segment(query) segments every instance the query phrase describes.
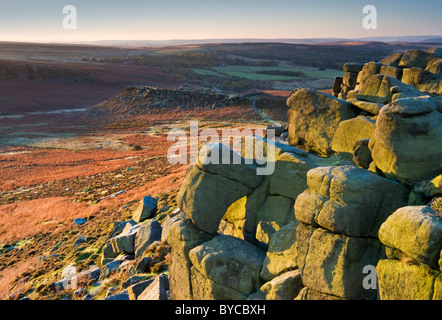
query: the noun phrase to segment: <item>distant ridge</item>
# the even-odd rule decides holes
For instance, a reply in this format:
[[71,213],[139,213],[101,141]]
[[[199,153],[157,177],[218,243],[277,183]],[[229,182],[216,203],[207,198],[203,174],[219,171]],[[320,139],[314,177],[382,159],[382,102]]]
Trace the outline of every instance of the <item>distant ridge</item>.
[[271,42],[294,44],[313,44],[345,42],[379,42],[390,43],[397,42],[420,43],[438,43],[442,44],[442,35],[424,35],[422,36],[384,36],[360,38],[306,38],[302,39],[278,38],[270,39],[248,38],[242,38],[234,39],[230,38],[218,39],[182,39],[160,40],[110,40],[81,42],[74,42],[78,44],[113,46],[158,46],[181,45],[194,45],[216,43],[273,43]]

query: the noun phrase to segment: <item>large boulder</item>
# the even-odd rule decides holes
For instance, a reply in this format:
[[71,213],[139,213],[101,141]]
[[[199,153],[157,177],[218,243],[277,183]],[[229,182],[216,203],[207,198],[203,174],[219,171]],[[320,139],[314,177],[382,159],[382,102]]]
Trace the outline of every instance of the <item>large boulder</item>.
[[292,145],[302,145],[318,153],[327,155],[331,153],[331,142],[335,132],[340,122],[357,116],[355,110],[351,103],[322,93],[307,89],[299,89],[294,91],[287,101],[289,108],[288,114],[289,128],[289,143]]
[[181,208],[197,227],[209,233],[216,233],[220,222],[230,205],[239,199],[251,193],[252,189],[244,184],[235,180],[231,180],[220,175],[206,172],[196,166],[192,166],[188,170],[184,181],[177,196],[177,205]]
[[442,58],[436,58],[429,61],[425,69],[426,70],[430,72],[435,74],[442,75]]
[[307,175],[308,189],[297,198],[295,205],[295,213],[298,220],[307,224],[321,227],[336,233],[357,237],[377,237],[379,227],[394,211],[406,204],[407,190],[397,182],[386,179],[378,175],[355,166],[342,166],[338,167],[322,167],[310,170]]
[[398,67],[403,55],[403,53],[394,53],[382,59],[380,62],[382,65]]
[[402,69],[392,66],[382,66],[380,69],[380,74],[381,74],[395,78],[399,80],[401,80],[403,72]]
[[210,173],[220,175],[231,180],[237,181],[251,188],[256,188],[262,182],[262,177],[257,175],[255,167],[250,164],[246,164],[246,160],[238,153],[220,143],[208,143],[201,148],[199,152],[198,166],[200,169]]
[[410,68],[414,67],[419,68],[426,68],[427,65],[430,59],[434,58],[435,55],[425,51],[417,49],[418,50],[408,50],[404,52],[399,62],[398,66],[402,68]]
[[347,153],[352,154],[357,141],[363,139],[368,139],[372,137],[375,127],[376,122],[368,117],[360,116],[359,117],[343,121],[339,125],[333,138],[332,143],[332,150],[336,152],[343,153]]
[[418,262],[426,264],[438,270],[438,264],[442,247],[442,217],[429,206],[407,206],[399,209],[390,216],[382,225],[379,231],[379,238],[382,243],[389,247],[398,249],[409,257]]
[[405,84],[398,79],[380,74],[377,74],[367,79],[357,95],[357,99],[370,102],[382,104],[388,104],[393,100],[399,97],[403,98],[408,97],[417,97],[426,95],[413,87]]
[[246,297],[256,291],[260,288],[260,279],[259,275],[265,256],[265,252],[245,241],[230,236],[220,235],[205,243],[196,247],[189,252],[189,256],[193,266],[201,275],[210,281],[244,294]]
[[382,108],[377,120],[375,131],[369,145],[374,163],[386,176],[397,179],[414,180],[424,180],[435,176],[441,173],[442,163],[441,157],[442,143],[442,114],[437,111],[433,100],[427,96],[415,98],[399,99]]
[[299,270],[293,270],[295,271],[290,271],[283,274],[266,283],[261,287],[261,291],[266,294],[266,300],[292,300],[297,297],[299,293],[303,287],[301,276]]
[[407,68],[403,69],[403,73],[402,82],[409,85],[414,87],[423,92],[430,94],[441,95],[442,93],[442,77],[429,71],[419,68]]
[[373,62],[366,63],[363,67],[361,71],[358,75],[357,81],[358,85],[356,86],[356,90],[358,90],[363,86],[364,86],[366,81],[372,76],[380,73],[380,69],[382,65],[381,63],[372,61]]

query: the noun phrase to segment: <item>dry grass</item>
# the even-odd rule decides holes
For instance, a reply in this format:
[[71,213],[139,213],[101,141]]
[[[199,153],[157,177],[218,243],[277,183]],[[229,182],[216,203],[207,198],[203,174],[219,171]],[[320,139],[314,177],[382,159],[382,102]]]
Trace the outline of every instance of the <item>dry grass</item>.
[[0,221],[2,221],[0,228],[0,243],[12,242],[31,237],[37,234],[44,233],[51,231],[63,230],[72,224],[73,220],[77,218],[86,218],[95,212],[94,207],[88,207],[85,203],[73,202],[68,198],[45,198],[4,205],[0,206]]

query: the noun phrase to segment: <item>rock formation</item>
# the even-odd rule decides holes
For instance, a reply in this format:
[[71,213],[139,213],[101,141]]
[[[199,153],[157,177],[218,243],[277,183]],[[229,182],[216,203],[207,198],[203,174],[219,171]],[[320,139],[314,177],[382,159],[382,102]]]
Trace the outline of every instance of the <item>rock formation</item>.
[[[252,166],[237,154],[239,162],[235,165],[201,163],[189,169],[178,196],[178,206],[184,212],[170,226],[168,240],[172,248],[170,283],[172,297],[176,299],[287,299],[306,300],[327,299],[331,300],[388,299],[442,299],[442,228],[440,175],[442,171],[442,142],[440,100],[436,95],[441,93],[435,84],[440,84],[440,57],[431,52],[412,51],[402,54],[395,54],[378,62],[345,64],[345,77],[336,79],[333,89],[334,97],[307,89],[296,89],[287,101],[289,124],[288,143],[309,152],[280,145],[275,150],[275,170],[271,175],[256,179],[256,161]],[[220,145],[208,145],[202,149],[203,157],[227,148]]]

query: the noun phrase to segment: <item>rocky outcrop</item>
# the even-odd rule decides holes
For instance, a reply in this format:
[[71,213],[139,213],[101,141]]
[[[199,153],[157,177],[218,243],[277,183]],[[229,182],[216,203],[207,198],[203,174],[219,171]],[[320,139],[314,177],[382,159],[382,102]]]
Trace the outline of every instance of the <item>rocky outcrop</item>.
[[[287,101],[289,122],[289,146],[277,145],[273,158],[274,172],[268,176],[257,178],[258,162],[270,154],[264,154],[251,158],[242,157],[222,145],[207,145],[202,148],[203,160],[189,169],[178,195],[178,206],[184,213],[170,222],[168,240],[172,248],[170,267],[170,286],[173,299],[271,299],[320,300],[411,299],[442,299],[441,275],[442,257],[441,201],[434,200],[442,194],[440,188],[442,137],[438,98],[429,96],[415,84],[406,84],[403,80],[409,70],[436,65],[433,53],[409,52],[366,64],[350,63],[344,66],[345,76],[341,79],[337,78],[333,90],[348,101],[306,89],[295,90]],[[221,153],[237,159],[237,164],[217,164],[206,160],[220,159]],[[432,207],[408,207],[409,202],[433,202]],[[249,143],[266,145],[269,141],[255,136]]]

